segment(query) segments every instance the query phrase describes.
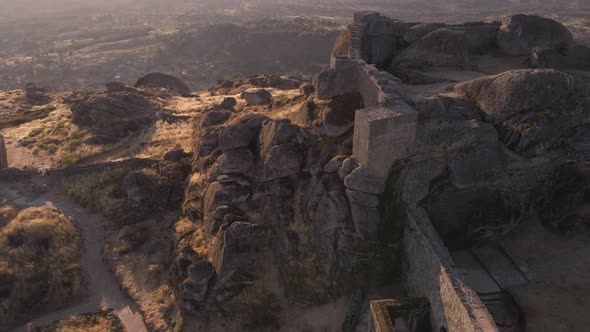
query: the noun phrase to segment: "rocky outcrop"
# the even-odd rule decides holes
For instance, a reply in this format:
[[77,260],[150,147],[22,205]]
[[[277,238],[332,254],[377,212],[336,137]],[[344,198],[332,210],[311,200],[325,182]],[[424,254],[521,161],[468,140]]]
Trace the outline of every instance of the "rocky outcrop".
[[137,92],[132,92],[127,91],[123,92],[102,93],[100,92],[75,92],[65,101],[70,104],[73,117],[73,122],[77,125],[87,129],[95,134],[97,141],[106,143],[113,142],[120,138],[128,136],[145,128],[155,122],[157,109],[146,97]]
[[482,111],[489,120],[497,124],[517,114],[550,107],[567,98],[573,91],[573,79],[570,75],[554,70],[513,70],[495,76],[485,77],[457,85],[454,90],[463,95],[475,106]]
[[590,47],[587,46],[570,43],[569,46],[559,49],[548,47],[536,47],[532,49],[530,57],[530,66],[533,68],[543,68],[566,69],[586,70],[590,69]]
[[40,106],[45,105],[51,102],[52,98],[48,94],[48,89],[40,87],[32,83],[28,83],[25,89],[25,95],[26,101],[29,105]]
[[590,216],[589,205],[590,203],[588,195],[590,191],[590,163],[587,159],[580,161],[572,161],[564,163],[554,172],[547,177],[546,181],[542,185],[540,210],[539,215],[544,225],[557,232],[564,234],[575,232],[587,232],[590,228]]
[[231,97],[226,97],[218,106],[218,108],[223,109],[231,110],[232,109],[237,105],[237,102],[235,98]]
[[251,91],[247,91],[242,93],[241,98],[245,99],[246,103],[251,106],[255,106],[271,104],[272,100],[272,94],[268,90],[262,89]]
[[508,17],[503,20],[498,33],[498,46],[506,53],[512,55],[529,55],[531,50],[535,47],[548,47],[554,49],[560,49],[566,47],[573,39],[572,34],[562,24],[550,19],[532,15],[526,15],[520,14]]
[[178,78],[174,76],[162,73],[151,73],[147,75],[138,79],[134,86],[134,87],[139,88],[164,89],[170,92],[179,94],[180,96],[187,97],[191,96],[191,92],[188,86]]
[[457,29],[444,28],[433,31],[421,38],[412,44],[393,59],[392,67],[418,68],[441,67],[449,67],[453,68],[466,69],[472,67],[471,58],[471,52],[470,43],[464,31]]

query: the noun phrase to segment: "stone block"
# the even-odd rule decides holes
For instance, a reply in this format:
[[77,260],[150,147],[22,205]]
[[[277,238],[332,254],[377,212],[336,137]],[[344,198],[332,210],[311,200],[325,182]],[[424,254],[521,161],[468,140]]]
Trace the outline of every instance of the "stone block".
[[403,101],[399,100],[385,107],[378,107],[362,109],[356,112],[355,121],[353,151],[353,155],[369,172],[379,176],[386,177],[391,167],[395,161],[404,158],[406,155],[408,146],[412,144],[415,140],[417,123],[417,112]]

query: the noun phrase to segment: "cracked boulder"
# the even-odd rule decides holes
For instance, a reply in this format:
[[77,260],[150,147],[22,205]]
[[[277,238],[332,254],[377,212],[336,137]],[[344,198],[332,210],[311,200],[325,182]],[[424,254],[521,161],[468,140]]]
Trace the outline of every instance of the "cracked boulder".
[[485,77],[477,79],[456,85],[454,90],[465,97],[469,102],[480,110],[493,124],[498,124],[512,116],[522,113],[546,109],[558,104],[568,98],[573,93],[573,78],[569,74],[554,70],[511,70],[498,75]]

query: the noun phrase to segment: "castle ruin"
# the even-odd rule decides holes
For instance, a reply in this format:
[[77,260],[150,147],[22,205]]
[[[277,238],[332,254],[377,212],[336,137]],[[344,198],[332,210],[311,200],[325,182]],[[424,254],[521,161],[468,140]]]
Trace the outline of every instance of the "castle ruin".
[[[389,64],[402,47],[396,42],[403,38],[411,38],[409,28],[415,24],[396,21],[371,12],[355,13],[354,21],[341,36],[337,42],[332,56],[330,68],[318,75],[315,82],[318,99],[329,99],[341,95],[353,93],[362,95],[364,108],[356,111],[354,127],[353,157],[365,171],[363,175],[366,182],[371,185],[356,186],[352,178],[357,170],[343,179],[348,191],[359,191],[364,195],[382,195],[386,179],[395,162],[405,158],[416,140],[418,112],[405,101],[403,93],[400,89],[401,81],[390,73],[381,70]],[[407,292],[414,298],[377,301],[371,302],[371,331],[396,331],[393,321],[400,317],[412,322],[412,331],[422,331],[420,320],[425,308],[430,308],[426,319],[432,331],[498,331],[493,318],[475,292],[461,280],[460,274],[456,270],[450,254],[432,225],[427,213],[421,207],[407,210],[407,217],[403,238],[403,279]],[[358,232],[370,239],[382,218],[374,207],[355,205],[353,195],[349,194],[353,219]],[[486,35],[488,25],[476,25],[468,29],[474,34]]]

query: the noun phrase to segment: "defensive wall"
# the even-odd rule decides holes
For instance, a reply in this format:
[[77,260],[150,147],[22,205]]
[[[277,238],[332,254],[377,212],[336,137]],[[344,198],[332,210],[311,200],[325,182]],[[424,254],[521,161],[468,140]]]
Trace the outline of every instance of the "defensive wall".
[[[378,45],[388,45],[389,36],[398,35],[411,24],[384,18],[378,14],[365,12],[355,14],[354,22],[343,36],[348,39],[343,43],[347,49],[345,56],[331,57],[331,67],[318,75],[314,83],[318,99],[329,99],[340,95],[354,93],[362,95],[364,108],[356,111],[354,129],[353,158],[373,176],[380,177],[384,182],[395,161],[406,158],[408,149],[415,142],[418,123],[417,112],[405,102],[400,92],[401,81],[389,73],[378,70],[380,64],[391,60],[395,51],[395,45],[383,48]],[[428,299],[430,311],[429,318],[432,330],[438,332],[454,331],[463,332],[498,331],[489,312],[473,290],[464,284],[447,249],[438,235],[425,211],[418,209],[409,212],[403,236],[403,280],[408,294],[418,299]],[[372,331],[393,331],[395,310],[384,310],[388,303],[397,303],[396,301],[382,300],[371,305]],[[472,29],[477,34],[487,34],[494,26],[476,26]],[[366,43],[372,37],[386,42]]]

